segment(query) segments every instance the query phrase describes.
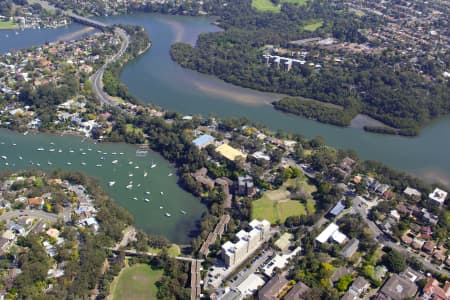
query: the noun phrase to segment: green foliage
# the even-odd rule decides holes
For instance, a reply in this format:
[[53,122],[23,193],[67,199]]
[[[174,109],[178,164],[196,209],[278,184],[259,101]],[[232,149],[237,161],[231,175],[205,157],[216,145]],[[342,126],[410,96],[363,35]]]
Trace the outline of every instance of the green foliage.
[[346,291],[351,283],[352,283],[353,279],[352,275],[350,274],[348,274],[343,276],[337,281],[336,285],[335,285],[338,291],[342,292]]
[[328,123],[341,126],[348,126],[357,113],[357,111],[350,108],[345,109],[316,101],[302,98],[293,98],[287,97],[273,103],[274,107],[279,110],[308,118],[317,120],[324,123]]
[[407,267],[406,260],[405,256],[401,253],[394,249],[391,249],[391,251],[383,257],[383,261],[384,261],[387,267],[391,272],[398,273],[403,272],[406,268]]

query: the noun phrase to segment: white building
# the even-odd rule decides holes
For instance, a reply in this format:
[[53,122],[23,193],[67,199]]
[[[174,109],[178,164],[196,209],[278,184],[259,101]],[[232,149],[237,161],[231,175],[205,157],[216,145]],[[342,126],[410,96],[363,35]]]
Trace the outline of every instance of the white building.
[[448,193],[448,192],[445,191],[438,188],[436,188],[433,192],[429,194],[429,199],[433,201],[435,203],[433,204],[443,205],[447,197]]
[[270,235],[270,223],[266,220],[261,221],[253,220],[249,224],[252,229],[248,232],[243,230],[239,231],[235,236],[240,240],[235,243],[228,241],[222,245],[222,257],[228,267],[239,264],[244,260],[260,246],[269,239]]
[[316,241],[322,244],[328,242],[330,239],[340,244],[344,243],[347,239],[346,235],[340,232],[339,229],[338,225],[335,224],[335,223],[331,223],[316,237]]

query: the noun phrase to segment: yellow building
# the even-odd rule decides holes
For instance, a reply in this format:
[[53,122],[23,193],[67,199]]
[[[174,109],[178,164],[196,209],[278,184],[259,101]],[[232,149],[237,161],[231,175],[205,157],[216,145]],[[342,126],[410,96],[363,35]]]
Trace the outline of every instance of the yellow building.
[[216,151],[223,156],[229,160],[234,161],[240,156],[241,157],[246,158],[246,155],[244,154],[240,151],[232,147],[227,144],[222,144],[222,145],[216,148]]

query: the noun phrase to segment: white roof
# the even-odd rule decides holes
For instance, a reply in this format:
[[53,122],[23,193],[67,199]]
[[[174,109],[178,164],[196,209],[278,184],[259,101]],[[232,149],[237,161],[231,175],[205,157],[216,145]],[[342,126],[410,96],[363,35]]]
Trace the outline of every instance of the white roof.
[[344,243],[347,239],[346,235],[342,233],[338,230],[336,231],[332,234],[332,238],[335,242],[340,244]]
[[272,274],[275,268],[284,269],[288,263],[291,258],[295,257],[295,255],[301,251],[301,247],[298,247],[291,252],[292,253],[282,255],[280,254],[276,255],[264,268],[264,274],[268,276],[268,277],[272,277]]
[[264,280],[260,277],[253,273],[248,276],[248,278],[243,281],[237,288],[243,295],[252,295],[257,289],[265,284]]
[[409,187],[408,187],[404,190],[404,194],[408,195],[409,196],[415,196],[420,197],[421,195],[421,193],[417,190],[413,188]]
[[338,231],[339,227],[335,223],[331,223],[316,237],[316,241],[320,242],[318,243],[323,243],[327,242],[334,232]]
[[441,203],[439,204],[443,204],[446,198],[447,198],[448,192],[445,191],[438,188],[436,188],[433,192],[429,194],[429,198],[435,201]]

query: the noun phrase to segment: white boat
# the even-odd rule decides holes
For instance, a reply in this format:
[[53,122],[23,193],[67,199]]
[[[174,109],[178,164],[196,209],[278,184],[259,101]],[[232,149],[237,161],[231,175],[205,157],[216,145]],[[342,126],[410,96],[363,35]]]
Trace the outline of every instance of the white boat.
[[152,163],[151,166],[151,168],[154,168],[158,165],[156,163]]
[[74,153],[74,150],[70,149],[69,151],[70,153]]
[[19,156],[19,160],[22,160],[24,158],[21,156]]
[[128,164],[130,165],[133,164],[132,160],[131,162],[130,160]]
[[25,131],[23,134],[25,137],[28,133],[28,131]]
[[102,157],[100,157],[101,160],[105,160],[104,159],[103,155]]
[[40,163],[36,163],[37,166],[40,166]]
[[47,150],[50,152],[54,152],[56,150],[52,148],[52,149]]
[[122,152],[118,153],[121,155],[124,155],[124,153]]
[[138,184],[137,187],[140,187],[141,185],[142,184]]
[[113,159],[112,164],[117,164],[118,162],[118,160],[114,160]]
[[133,174],[131,173],[127,176],[132,177],[133,177]]
[[131,189],[133,186],[134,185],[130,184],[126,186],[127,189]]
[[136,197],[132,197],[134,198],[132,199],[137,201],[139,199]]
[[98,150],[97,149],[97,153],[102,153],[102,151]]
[[165,194],[161,191],[160,194],[163,195]]
[[187,213],[183,210],[181,210],[182,215],[183,214],[185,214]]
[[144,172],[144,177],[147,177],[148,173],[146,172]]
[[54,145],[54,142],[50,142],[51,145]]
[[45,149],[41,147],[36,149],[38,150],[36,151],[44,151]]
[[168,174],[169,177],[174,175],[171,173]]
[[16,143],[12,143],[12,146],[17,146],[17,144]]
[[166,218],[167,217],[171,217],[171,214],[169,213],[165,213]]
[[161,209],[163,209],[163,206],[158,207]]
[[114,185],[116,182],[114,181],[109,181],[108,184],[110,187]]
[[58,151],[58,153],[62,153],[63,152],[60,148]]
[[85,155],[86,155],[86,152],[83,152],[80,154]]
[[5,165],[8,166],[10,164],[7,162],[5,162]]
[[113,155],[117,155],[117,153],[115,152],[110,153]]
[[136,166],[133,168],[138,169],[139,169],[139,166]]
[[52,162],[48,161],[47,165],[48,163],[48,165],[52,165]]
[[147,198],[145,198],[144,201],[148,203],[149,202],[151,201]]
[[86,162],[81,162],[81,165],[85,166],[86,164]]
[[3,156],[5,155],[1,156],[2,159],[6,160],[7,158],[7,156]]
[[145,194],[150,195],[150,192],[148,191],[146,191]]
[[71,162],[67,162],[67,165],[71,165],[72,163]]
[[90,148],[88,148],[88,151],[92,151],[92,149]]
[[102,164],[97,164],[96,167],[102,167]]

